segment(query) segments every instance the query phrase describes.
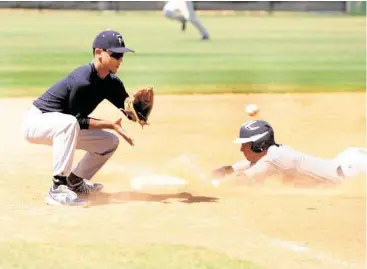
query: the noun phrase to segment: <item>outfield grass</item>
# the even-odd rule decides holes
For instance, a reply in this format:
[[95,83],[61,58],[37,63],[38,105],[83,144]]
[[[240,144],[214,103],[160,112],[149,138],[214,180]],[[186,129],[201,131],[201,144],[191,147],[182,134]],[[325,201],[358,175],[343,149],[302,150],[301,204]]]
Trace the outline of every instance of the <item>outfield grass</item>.
[[165,18],[159,13],[133,13],[58,11],[47,12],[0,11],[0,48],[3,54],[0,60],[0,96],[35,96],[78,66],[87,63],[91,60],[91,42],[98,32],[107,28],[114,28],[122,33],[128,46],[136,50],[136,54],[127,56],[119,74],[124,81],[128,89],[148,84],[154,84],[158,93],[264,92],[351,91],[364,91],[366,87],[365,17],[333,16],[286,16],[200,15],[201,20],[211,33],[212,40],[208,42],[200,41],[197,31],[190,24],[186,33],[181,33],[179,24]]
[[160,269],[164,268],[175,269],[189,269],[193,268],[198,269],[221,269],[225,268],[248,269],[256,269],[261,268],[249,262],[233,259],[223,254],[219,254],[203,248],[193,247],[161,245],[139,246],[127,246],[102,244],[84,245],[45,244],[35,243],[17,243],[0,245],[0,268],[13,269],[19,268],[36,269],[68,269],[72,268],[87,269],[127,268],[130,269]]

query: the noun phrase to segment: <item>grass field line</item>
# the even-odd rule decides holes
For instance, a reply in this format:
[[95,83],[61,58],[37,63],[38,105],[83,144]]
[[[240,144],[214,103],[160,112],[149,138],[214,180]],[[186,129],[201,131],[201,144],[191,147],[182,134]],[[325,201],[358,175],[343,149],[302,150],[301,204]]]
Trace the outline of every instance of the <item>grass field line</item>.
[[296,242],[291,242],[273,238],[268,237],[268,240],[269,244],[273,244],[278,247],[286,249],[294,253],[301,253],[308,257],[312,259],[318,260],[325,263],[335,266],[342,266],[348,268],[361,268],[357,263],[349,261],[339,259],[332,256],[330,254],[326,254],[312,249],[304,245],[300,244]]

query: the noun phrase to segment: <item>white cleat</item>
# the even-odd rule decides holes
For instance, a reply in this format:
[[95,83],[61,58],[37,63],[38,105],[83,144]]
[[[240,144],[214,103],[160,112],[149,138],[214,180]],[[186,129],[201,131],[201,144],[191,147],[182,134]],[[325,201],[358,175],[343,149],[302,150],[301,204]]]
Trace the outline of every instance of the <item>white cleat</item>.
[[45,199],[46,204],[51,205],[58,205],[77,206],[82,206],[86,205],[88,201],[84,199],[79,199],[76,193],[70,190],[67,186],[63,185],[59,185],[55,190],[53,186],[52,186],[49,191],[48,195]]

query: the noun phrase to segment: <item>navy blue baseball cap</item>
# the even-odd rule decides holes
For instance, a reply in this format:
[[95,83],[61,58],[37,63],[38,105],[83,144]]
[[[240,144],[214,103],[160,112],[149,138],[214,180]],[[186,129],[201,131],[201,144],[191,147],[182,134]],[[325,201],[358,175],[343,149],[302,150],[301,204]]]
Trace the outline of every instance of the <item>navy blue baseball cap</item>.
[[98,34],[95,39],[93,43],[93,49],[98,48],[110,51],[116,53],[136,52],[135,51],[126,47],[122,36],[119,32],[108,29]]

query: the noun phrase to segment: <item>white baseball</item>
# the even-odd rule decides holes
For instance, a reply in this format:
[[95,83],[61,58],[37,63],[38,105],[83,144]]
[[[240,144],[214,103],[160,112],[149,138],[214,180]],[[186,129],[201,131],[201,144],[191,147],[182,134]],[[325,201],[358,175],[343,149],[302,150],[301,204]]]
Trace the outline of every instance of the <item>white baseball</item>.
[[218,187],[220,185],[220,181],[216,179],[213,179],[215,180],[211,180],[213,181],[211,182],[214,187]]
[[259,111],[259,107],[255,104],[250,104],[246,106],[246,113],[250,116],[255,116]]

